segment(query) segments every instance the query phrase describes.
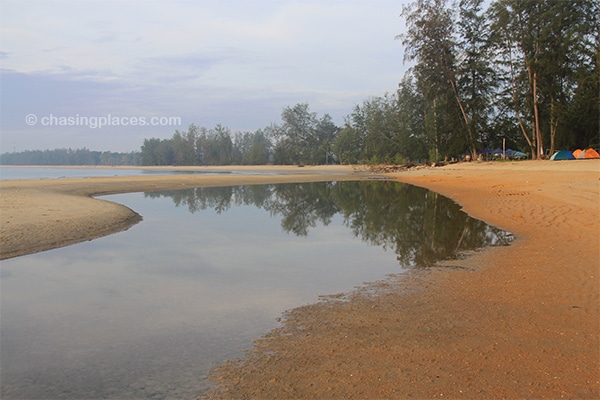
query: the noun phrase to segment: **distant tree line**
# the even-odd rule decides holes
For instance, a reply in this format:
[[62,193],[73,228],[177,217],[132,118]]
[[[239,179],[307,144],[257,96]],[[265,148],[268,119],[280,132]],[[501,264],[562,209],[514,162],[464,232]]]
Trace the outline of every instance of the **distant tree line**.
[[316,113],[310,112],[308,104],[298,104],[292,107],[286,107],[282,112],[282,123],[273,125],[251,132],[232,132],[229,128],[219,125],[212,129],[192,125],[184,132],[176,131],[171,139],[161,139],[155,138],[145,139],[141,149],[141,165],[253,165],[273,163],[278,164],[323,164],[336,162],[337,158],[333,152],[333,143],[339,128],[333,123],[330,115],[326,114],[319,118]]
[[0,154],[0,164],[5,165],[102,165],[106,166],[117,165],[140,165],[140,152],[121,153],[106,151],[102,152],[98,151],[91,151],[85,148],[81,149],[62,149],[46,150],[31,150],[19,152],[6,153]]
[[218,124],[214,129],[209,129],[192,124],[185,132],[178,131],[169,139],[161,139],[155,138],[145,139],[141,149],[141,165],[249,165],[266,164],[272,161],[272,144],[269,138],[270,134],[268,129],[251,132],[238,132],[234,133],[228,128]]

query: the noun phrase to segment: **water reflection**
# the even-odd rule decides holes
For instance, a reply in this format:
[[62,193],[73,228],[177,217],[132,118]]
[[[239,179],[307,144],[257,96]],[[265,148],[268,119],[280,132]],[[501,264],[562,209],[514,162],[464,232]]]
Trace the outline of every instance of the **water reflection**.
[[1,399],[43,398],[62,399],[120,398],[133,399],[194,398],[207,384],[207,372],[227,359],[240,357],[256,338],[276,326],[276,320],[285,310],[316,301],[318,296],[350,291],[362,282],[378,280],[391,273],[401,273],[405,266],[423,267],[467,249],[507,243],[508,234],[465,216],[453,202],[422,189],[393,182],[376,181],[203,188],[166,193],[133,193],[106,197],[138,211],[145,219],[127,231],[81,244],[2,261],[0,273],[0,361]]
[[514,239],[510,233],[488,225],[465,214],[456,203],[436,193],[410,185],[390,181],[382,182],[361,181],[357,182],[328,182],[250,186],[215,187],[146,193],[148,198],[170,197],[177,207],[187,207],[191,214],[211,208],[219,214],[228,211],[232,206],[251,205],[267,211],[273,216],[281,217],[281,226],[284,231],[299,236],[304,236],[319,223],[328,226],[335,214],[343,215],[344,225],[353,230],[355,236],[370,244],[394,250],[402,267],[429,267],[441,261],[454,258],[464,252],[490,246],[507,245]]

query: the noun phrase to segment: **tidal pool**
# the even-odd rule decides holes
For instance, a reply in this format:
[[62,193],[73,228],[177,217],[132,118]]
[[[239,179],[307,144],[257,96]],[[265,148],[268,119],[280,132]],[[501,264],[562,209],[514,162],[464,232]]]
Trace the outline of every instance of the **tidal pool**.
[[207,373],[226,359],[241,357],[257,338],[277,325],[276,319],[287,309],[317,301],[319,296],[347,292],[364,282],[384,279],[387,275],[430,266],[464,252],[487,246],[509,244],[512,235],[466,216],[455,203],[430,191],[395,182],[373,181],[266,185],[191,189],[172,192],[138,193],[102,197],[126,205],[140,213],[145,220],[125,232],[64,248],[2,261],[0,272],[0,374],[2,399],[92,399],[132,399],[195,398],[208,384]]

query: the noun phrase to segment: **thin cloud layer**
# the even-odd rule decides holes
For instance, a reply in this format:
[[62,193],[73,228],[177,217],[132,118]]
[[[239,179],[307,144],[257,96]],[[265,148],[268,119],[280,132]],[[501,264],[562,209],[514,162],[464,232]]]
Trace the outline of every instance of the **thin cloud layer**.
[[[146,137],[170,137],[176,129],[184,130],[192,123],[211,127],[219,123],[236,130],[255,130],[279,121],[282,107],[308,101],[312,110],[320,114],[329,113],[339,125],[354,106],[369,96],[377,96],[395,89],[405,70],[402,45],[393,37],[403,31],[403,21],[399,16],[403,2],[385,1],[217,1],[26,1],[8,0],[2,2],[0,11],[1,38],[0,59],[2,63],[1,151],[64,147],[87,147],[92,149],[122,151],[137,150]],[[181,126],[110,126],[97,129],[81,126],[40,124],[41,117],[51,116],[181,116]],[[38,122],[28,125],[25,118],[32,113]]]

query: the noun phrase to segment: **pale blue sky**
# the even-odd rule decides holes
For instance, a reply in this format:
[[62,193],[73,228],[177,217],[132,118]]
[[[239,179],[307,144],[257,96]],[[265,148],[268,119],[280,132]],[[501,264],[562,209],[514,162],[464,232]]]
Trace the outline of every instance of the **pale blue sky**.
[[[2,0],[0,4],[1,125],[0,152],[64,147],[119,151],[138,150],[145,137],[169,138],[176,129],[185,130],[192,123],[210,128],[219,123],[235,130],[255,130],[280,121],[281,109],[305,101],[320,115],[328,112],[340,126],[354,106],[370,96],[379,96],[395,90],[407,68],[403,61],[403,45],[393,38],[404,31],[404,20],[399,16],[407,0],[293,1],[289,0],[227,1],[116,1],[74,0],[54,1]],[[123,118],[136,118],[180,117],[181,125],[153,126],[134,126]],[[82,118],[110,116],[124,126],[89,127]],[[57,119],[72,117],[70,122]]]

